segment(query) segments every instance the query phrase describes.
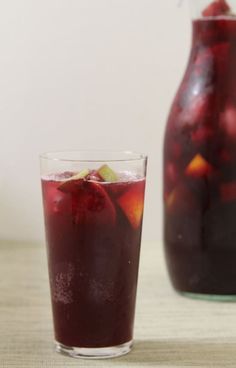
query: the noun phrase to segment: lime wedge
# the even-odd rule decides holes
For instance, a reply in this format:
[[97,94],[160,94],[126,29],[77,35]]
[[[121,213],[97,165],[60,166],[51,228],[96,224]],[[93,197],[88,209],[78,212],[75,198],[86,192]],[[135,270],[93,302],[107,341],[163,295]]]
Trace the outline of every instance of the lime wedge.
[[98,173],[103,180],[107,182],[116,182],[118,181],[118,177],[116,173],[107,165],[105,164],[98,169]]

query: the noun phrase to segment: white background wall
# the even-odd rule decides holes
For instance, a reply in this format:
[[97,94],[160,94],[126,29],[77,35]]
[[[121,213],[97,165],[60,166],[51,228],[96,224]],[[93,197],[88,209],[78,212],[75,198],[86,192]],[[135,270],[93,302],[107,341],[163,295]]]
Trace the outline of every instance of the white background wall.
[[161,200],[162,180],[162,145],[164,126],[170,104],[186,65],[190,43],[190,22],[186,1],[181,9],[177,9],[177,0],[8,0],[1,3],[0,20],[0,119],[1,128],[0,161],[0,238],[41,241],[44,237],[43,230],[38,154],[47,150],[88,148],[127,149],[147,152],[149,156],[149,165],[144,234],[144,239],[157,240],[162,238],[162,204]]

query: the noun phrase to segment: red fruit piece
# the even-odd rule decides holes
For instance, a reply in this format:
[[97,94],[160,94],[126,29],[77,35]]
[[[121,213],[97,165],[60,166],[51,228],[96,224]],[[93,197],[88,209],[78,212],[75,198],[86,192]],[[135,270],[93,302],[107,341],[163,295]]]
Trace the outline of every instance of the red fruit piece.
[[223,183],[220,187],[221,198],[223,202],[226,202],[236,200],[236,182],[231,182],[227,183]]
[[172,141],[171,148],[172,154],[173,154],[175,158],[179,158],[181,156],[182,152],[182,148],[180,144],[173,142]]
[[72,193],[77,191],[78,188],[76,187],[80,187],[83,182],[83,181],[89,174],[90,173],[88,169],[83,169],[85,170],[82,170],[76,174],[75,174],[62,182],[58,187],[58,189],[66,193],[68,192]]
[[112,197],[112,198],[116,198],[120,196],[123,194],[129,184],[126,183],[128,182],[118,182],[114,183],[108,183],[110,184],[106,185],[106,188],[108,192]]
[[142,221],[143,212],[144,204],[144,197],[145,181],[139,181],[141,182],[131,183],[129,189],[117,199],[117,203],[121,208],[128,219],[133,228],[136,229],[139,227]]
[[194,177],[201,177],[210,174],[212,171],[212,166],[205,160],[201,154],[197,154],[192,160],[187,167],[185,172],[186,174],[186,175]]
[[178,176],[177,170],[175,164],[171,162],[168,162],[166,166],[166,171],[165,169],[166,175],[167,180],[171,182],[172,183],[176,183]]
[[71,212],[71,205],[70,198],[68,201],[68,197],[65,194],[58,190],[58,182],[54,181],[42,181],[43,194],[44,204],[45,211],[50,214],[70,214]]
[[214,58],[215,63],[215,67],[219,77],[222,78],[226,78],[227,74],[228,76],[229,60],[231,59],[230,50],[230,46],[229,42],[225,42],[223,43],[219,43],[216,45],[212,47],[211,51]]
[[196,130],[191,133],[191,138],[194,143],[198,143],[199,144],[203,143],[207,140],[213,136],[213,130],[210,128],[206,126],[199,126]]
[[228,136],[228,137],[232,139],[236,139],[236,107],[232,106],[228,106],[222,114],[221,113],[220,120],[220,125],[221,127],[225,132]]
[[[213,57],[212,50],[209,48],[203,48],[199,50],[195,57],[193,66],[196,73],[198,77],[201,76],[204,69],[209,68],[212,66],[213,61]],[[201,97],[200,95],[199,97]]]
[[225,15],[230,11],[230,7],[226,1],[224,0],[217,0],[213,2],[204,10],[203,9],[202,15],[206,17],[212,17],[216,16]]
[[64,193],[69,193],[74,194],[79,192],[84,182],[84,179],[78,179],[76,180],[67,180],[63,182],[61,182],[58,186],[58,190],[59,190]]
[[100,184],[93,182],[84,181],[81,189],[78,193],[75,220],[77,224],[81,224],[97,226],[105,225],[106,226],[115,224],[116,216],[116,211],[112,201],[103,186]]
[[231,160],[232,162],[232,158],[230,152],[226,149],[222,149],[222,150],[219,154],[219,155],[221,162],[226,163],[230,162]]

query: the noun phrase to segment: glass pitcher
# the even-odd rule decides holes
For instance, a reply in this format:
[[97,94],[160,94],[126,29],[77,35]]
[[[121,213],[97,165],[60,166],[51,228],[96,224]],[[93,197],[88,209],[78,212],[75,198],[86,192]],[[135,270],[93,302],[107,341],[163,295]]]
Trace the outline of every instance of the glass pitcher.
[[171,282],[176,290],[186,295],[198,298],[208,298],[224,300],[236,300],[236,1],[217,0],[217,1],[190,0],[193,16],[192,26],[193,30],[192,47],[186,71],[171,108],[165,132],[164,147],[164,238],[166,259]]

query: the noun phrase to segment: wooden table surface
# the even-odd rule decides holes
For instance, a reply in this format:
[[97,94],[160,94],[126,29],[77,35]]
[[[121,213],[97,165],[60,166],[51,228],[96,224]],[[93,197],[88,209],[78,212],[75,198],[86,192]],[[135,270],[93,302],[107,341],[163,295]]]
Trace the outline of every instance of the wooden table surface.
[[30,368],[45,367],[49,368],[90,367],[197,367],[236,367],[236,304],[199,301],[184,298],[175,293],[170,286],[165,267],[161,244],[142,243],[142,248],[138,294],[135,330],[135,343],[133,351],[128,355],[112,360],[95,361],[75,360],[55,353],[53,349],[53,340],[51,314],[46,263],[46,253],[43,245],[23,244],[0,242],[0,368],[7,368],[13,367]]

